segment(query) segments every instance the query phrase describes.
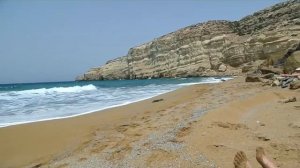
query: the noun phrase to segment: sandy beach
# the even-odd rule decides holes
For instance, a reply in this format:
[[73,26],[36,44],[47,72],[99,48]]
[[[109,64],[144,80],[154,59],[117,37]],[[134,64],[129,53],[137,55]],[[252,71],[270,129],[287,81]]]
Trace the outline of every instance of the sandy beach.
[[[73,167],[226,167],[233,167],[233,160],[235,153],[241,150],[246,153],[253,167],[260,167],[255,159],[255,149],[259,146],[264,147],[267,153],[279,167],[292,168],[300,167],[300,90],[283,89],[276,87],[264,86],[260,83],[246,83],[244,77],[238,77],[232,80],[216,84],[205,84],[188,86],[150,99],[111,109],[71,118],[33,123],[0,128],[0,167],[6,168],[15,167],[52,167],[56,168]],[[282,100],[296,96],[297,102],[282,103]]]

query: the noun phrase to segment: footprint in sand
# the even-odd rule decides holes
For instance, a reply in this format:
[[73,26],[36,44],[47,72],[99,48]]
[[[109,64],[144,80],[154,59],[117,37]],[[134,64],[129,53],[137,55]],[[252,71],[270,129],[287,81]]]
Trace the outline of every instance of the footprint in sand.
[[56,167],[57,168],[65,168],[69,167],[69,164],[67,163],[63,163],[65,164],[62,164]]
[[112,152],[110,157],[109,160],[120,160],[126,156],[126,154],[128,154],[132,149],[132,147],[127,143],[123,144],[120,144],[118,148],[114,149],[114,151]]
[[141,120],[145,120],[149,119],[150,116],[143,116],[141,119]]
[[295,107],[293,108],[300,109],[300,106],[296,105],[297,106],[293,106]]
[[41,163],[39,164],[38,164],[30,168],[38,168],[44,165]]
[[147,166],[154,167],[152,166],[156,167],[157,162],[162,162],[166,160],[174,160],[175,157],[177,157],[173,154],[169,152],[162,149],[159,149],[152,151],[150,155],[147,159],[146,162]]
[[212,145],[208,145],[207,148],[212,151],[219,152],[230,151],[235,150],[231,148],[222,144],[214,144]]
[[299,129],[300,127],[300,122],[295,122],[293,123],[289,123],[288,126],[295,129]]
[[277,158],[280,159],[294,159],[299,161],[300,151],[300,150],[297,144],[285,144],[271,143],[270,145],[275,151],[276,149],[276,153],[278,154]]
[[117,131],[122,133],[126,131],[130,128],[134,128],[140,126],[140,124],[134,123],[132,124],[125,124],[121,125],[116,128]]
[[78,159],[79,162],[86,161],[88,159],[86,157],[82,157]]
[[265,141],[271,141],[269,140],[271,139],[264,136],[258,135],[256,136],[258,140]]
[[191,132],[191,127],[184,127],[182,128],[177,132],[176,137],[179,138],[183,137],[187,135]]
[[221,122],[215,122],[211,125],[213,126],[217,126],[223,128],[229,129],[232,130],[245,129],[249,129],[246,125],[242,124],[237,124],[226,122],[227,123]]
[[296,134],[289,136],[289,138],[295,139],[299,139],[300,141],[300,133],[296,133]]
[[281,151],[287,151],[292,150],[290,147],[284,144],[274,143],[270,143],[270,145],[273,149]]
[[91,149],[91,153],[99,153],[103,151],[107,146],[108,148],[108,145],[106,144],[102,144],[100,145],[94,145],[92,151]]

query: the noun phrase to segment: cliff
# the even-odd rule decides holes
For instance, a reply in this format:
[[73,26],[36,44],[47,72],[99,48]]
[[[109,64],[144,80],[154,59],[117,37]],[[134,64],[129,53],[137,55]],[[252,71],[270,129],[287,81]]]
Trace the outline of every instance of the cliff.
[[[263,63],[266,65],[272,65],[288,52],[289,49],[297,46],[300,42],[300,0],[293,0],[281,3],[255,13],[240,20],[232,22],[228,21],[210,21],[189,26],[158,38],[152,41],[130,49],[127,55],[107,62],[106,64],[100,67],[91,69],[83,75],[78,77],[77,80],[100,80],[123,79],[138,79],[149,78],[172,77],[207,76],[230,75],[234,75],[242,73],[242,69],[250,69]],[[291,58],[294,62],[300,59]]]

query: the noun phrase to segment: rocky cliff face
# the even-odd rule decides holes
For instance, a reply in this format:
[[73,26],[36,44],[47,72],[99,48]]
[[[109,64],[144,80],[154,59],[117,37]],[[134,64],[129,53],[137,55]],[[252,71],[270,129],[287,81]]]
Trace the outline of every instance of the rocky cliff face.
[[210,21],[189,26],[158,38],[152,41],[130,49],[127,55],[107,62],[106,64],[98,68],[95,67],[76,79],[80,80],[100,80],[123,79],[139,79],[148,78],[171,77],[206,76],[231,75],[241,74],[243,67],[258,65],[266,60],[274,59],[273,63],[282,56],[291,48],[300,43],[300,0],[293,0],[281,3],[261,11],[257,12],[238,21],[233,22],[227,21]]

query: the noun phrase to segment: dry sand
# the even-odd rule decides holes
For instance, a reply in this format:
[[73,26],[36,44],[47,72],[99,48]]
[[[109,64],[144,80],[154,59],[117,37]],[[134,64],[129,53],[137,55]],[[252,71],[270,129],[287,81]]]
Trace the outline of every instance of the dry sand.
[[[247,155],[253,167],[259,167],[255,159],[255,147],[260,146],[264,147],[269,155],[279,167],[294,168],[300,167],[300,90],[292,91],[286,89],[274,88],[267,86],[262,87],[260,83],[245,83],[243,78],[236,79],[217,84],[193,85],[147,100],[116,108],[72,118],[19,125],[4,128],[0,128],[0,168],[19,167],[53,167],[57,168],[70,167],[182,167],[233,167],[233,159],[236,152],[242,149]],[[293,96],[297,98],[297,102],[283,103],[279,101]],[[164,100],[152,102],[160,99]]]

